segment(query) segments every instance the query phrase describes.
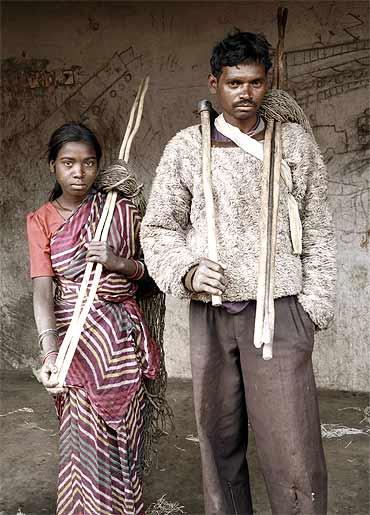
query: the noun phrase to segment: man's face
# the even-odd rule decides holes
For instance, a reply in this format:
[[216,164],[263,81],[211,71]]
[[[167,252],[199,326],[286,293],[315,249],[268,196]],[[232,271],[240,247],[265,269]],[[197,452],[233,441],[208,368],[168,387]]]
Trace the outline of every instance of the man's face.
[[225,118],[227,122],[240,128],[250,128],[249,125],[253,125],[256,119],[256,114],[268,88],[268,83],[267,76],[264,65],[256,63],[245,63],[230,67],[228,66],[223,67],[221,75],[218,79],[210,73],[208,81],[210,92],[216,96]]

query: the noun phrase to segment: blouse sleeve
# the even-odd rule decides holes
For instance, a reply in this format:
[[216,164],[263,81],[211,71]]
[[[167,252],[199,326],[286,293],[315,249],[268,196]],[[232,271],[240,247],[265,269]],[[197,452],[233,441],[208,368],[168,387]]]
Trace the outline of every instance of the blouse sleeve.
[[30,213],[27,217],[27,233],[29,249],[30,265],[30,274],[31,278],[40,277],[52,277],[55,275],[51,263],[50,244],[50,240],[42,223],[36,213]]

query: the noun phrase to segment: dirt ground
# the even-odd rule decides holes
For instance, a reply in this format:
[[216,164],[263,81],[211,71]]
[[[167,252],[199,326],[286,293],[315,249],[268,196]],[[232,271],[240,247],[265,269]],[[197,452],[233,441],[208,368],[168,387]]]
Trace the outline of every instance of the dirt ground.
[[[55,495],[58,455],[58,429],[52,401],[30,372],[6,371],[1,374],[1,400],[0,413],[1,435],[1,488],[0,515],[14,515],[22,513],[28,515],[55,514]],[[338,438],[324,439],[329,475],[329,514],[354,515],[369,515],[369,420],[365,418],[364,410],[369,404],[368,395],[323,391],[319,393],[322,424],[336,424],[363,431],[367,434],[352,434]],[[192,386],[190,381],[170,380],[168,388],[168,397],[175,414],[176,429],[159,444],[154,471],[146,477],[145,497],[148,504],[165,494],[168,501],[175,501],[184,506],[184,514],[203,514],[200,462],[192,402]],[[270,514],[265,488],[258,466],[253,437],[248,451],[255,511],[255,515]]]

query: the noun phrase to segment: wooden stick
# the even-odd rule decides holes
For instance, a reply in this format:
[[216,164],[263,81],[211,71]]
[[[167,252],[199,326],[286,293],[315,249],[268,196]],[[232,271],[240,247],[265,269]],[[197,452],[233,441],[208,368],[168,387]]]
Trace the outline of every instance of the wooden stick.
[[[82,331],[88,315],[92,306],[102,273],[103,267],[101,263],[97,263],[92,284],[90,288],[88,296],[77,323],[73,331],[73,333],[67,352],[65,356],[60,370],[58,374],[58,382],[60,385],[64,384],[66,377],[74,355],[77,348]],[[107,237],[114,212],[115,204],[118,192],[114,191],[108,193],[106,201],[109,207],[108,214],[104,228],[101,241],[105,241]]]
[[[254,345],[258,348],[263,347],[263,359],[267,360],[272,358],[272,351],[274,332],[275,311],[274,306],[275,264],[278,211],[280,184],[280,172],[282,156],[281,127],[281,122],[270,121],[265,132],[264,157],[261,202],[261,231],[260,256],[258,272],[257,299],[254,339]],[[283,80],[283,57],[285,32],[288,12],[286,8],[278,8],[278,42],[275,62],[273,87],[280,88]]]
[[133,104],[131,108],[129,119],[125,134],[123,139],[122,142],[119,153],[119,159],[123,159],[124,154],[127,146],[127,142],[129,138],[131,133],[134,120],[135,113],[138,106],[144,84],[144,79],[142,79],[139,85],[139,87]]
[[263,333],[265,316],[266,296],[266,290],[267,254],[268,250],[267,246],[268,228],[268,207],[271,161],[271,149],[274,126],[273,120],[269,120],[265,131],[264,148],[264,156],[262,177],[261,194],[260,229],[260,250],[258,271],[257,288],[256,316],[255,319],[254,344],[257,349],[263,346]]
[[280,89],[283,87],[284,77],[284,62],[283,58],[284,52],[284,43],[288,12],[288,9],[286,8],[279,7],[277,16],[278,28],[278,41],[276,49],[275,60],[273,83],[272,87],[275,89]]
[[267,360],[272,358],[272,348],[274,336],[274,323],[275,319],[274,298],[275,274],[275,264],[277,231],[278,215],[280,184],[280,172],[282,156],[281,127],[281,122],[275,122],[275,133],[273,137],[274,146],[272,154],[273,158],[273,168],[270,172],[270,178],[269,219],[270,221],[267,239],[269,243],[267,257],[267,271],[266,275],[268,280],[268,284],[266,284],[265,317],[263,327],[263,340],[264,344],[263,349],[263,359]]
[[[211,260],[218,263],[218,255],[216,241],[216,233],[215,212],[212,188],[211,155],[211,140],[210,117],[211,103],[203,100],[198,105],[198,110],[201,117],[202,139],[202,170],[203,184],[207,225],[208,249],[208,255]],[[220,306],[222,303],[221,296],[217,295],[211,295],[212,306]]]
[[145,97],[149,86],[149,75],[145,79],[140,96],[138,106],[138,110],[134,127],[128,139],[124,154],[124,160],[128,163],[132,143],[133,139],[138,131],[141,122],[142,116]]
[[[88,261],[84,274],[70,324],[59,349],[56,361],[56,367],[60,370],[61,368],[70,344],[72,336],[77,325],[86,293],[91,273],[95,263]],[[96,232],[92,241],[99,241],[108,215],[109,206],[106,201],[103,209]],[[56,377],[52,375],[53,380]]]

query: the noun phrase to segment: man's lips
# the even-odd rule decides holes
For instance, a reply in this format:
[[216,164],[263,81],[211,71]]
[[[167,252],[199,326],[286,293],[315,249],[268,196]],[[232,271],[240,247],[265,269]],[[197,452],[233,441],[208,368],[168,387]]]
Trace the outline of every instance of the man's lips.
[[256,104],[254,103],[236,103],[238,104],[234,104],[234,108],[239,108],[237,107],[241,108],[256,107]]

